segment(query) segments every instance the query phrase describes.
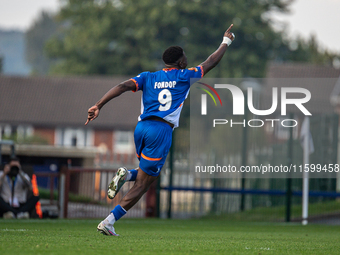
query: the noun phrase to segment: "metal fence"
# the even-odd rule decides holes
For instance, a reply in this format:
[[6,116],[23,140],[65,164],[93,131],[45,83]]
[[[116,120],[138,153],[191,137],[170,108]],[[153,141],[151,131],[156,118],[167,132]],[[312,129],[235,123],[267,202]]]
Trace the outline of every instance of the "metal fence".
[[[301,220],[302,179],[246,179],[242,178],[222,179],[197,178],[192,171],[189,171],[188,154],[183,153],[183,148],[175,146],[183,143],[184,135],[176,130],[174,134],[173,165],[168,162],[161,176],[161,217],[181,218],[196,217],[211,215],[235,215],[239,214],[238,218],[245,219],[267,219],[269,212],[271,220],[287,220],[287,214],[290,214],[288,220]],[[302,150],[298,134],[293,133],[290,141],[289,133],[285,136],[277,136],[277,130],[273,130],[273,138],[258,147],[257,138],[262,135],[249,130],[247,143],[244,144],[241,136],[239,152],[228,155],[228,161],[235,165],[241,165],[243,161],[253,165],[270,164],[274,165],[278,162],[286,161],[298,165],[302,164]],[[310,163],[326,165],[330,163],[334,164],[338,163],[338,116],[334,114],[324,115],[312,116],[311,121],[311,131],[314,141],[315,152],[311,154]],[[337,178],[328,178],[326,179],[310,179],[309,207],[311,212],[310,219],[316,219],[336,216],[340,218],[340,203],[337,199],[340,195],[336,190]],[[246,146],[246,149],[241,146]]]
[[[64,194],[61,204],[64,218],[99,218],[106,217],[111,210],[117,205],[119,201],[126,193],[132,187],[133,183],[126,183],[114,199],[112,200],[107,197],[107,189],[110,182],[116,171],[111,169],[93,169],[71,168],[66,168],[66,167],[61,170],[61,187],[65,187],[64,191],[60,191]],[[145,198],[143,198],[127,213],[126,217],[145,217],[146,211],[146,207]]]
[[[128,213],[126,217],[144,217],[148,215],[157,215],[163,218],[188,218],[206,216],[219,216],[234,217],[245,220],[273,220],[280,221],[287,220],[287,213],[291,214],[288,220],[301,220],[301,212],[302,179],[257,179],[231,178],[218,179],[208,178],[198,178],[189,168],[189,142],[188,129],[184,127],[174,131],[173,146],[158,181],[157,189],[151,189],[148,194],[158,203],[149,205],[145,195]],[[96,169],[68,168],[63,168],[61,172],[53,175],[43,174],[37,174],[38,177],[50,178],[50,200],[46,204],[58,207],[60,217],[75,218],[102,218],[106,216],[131,187],[132,183],[126,183],[115,199],[111,200],[107,198],[107,187],[117,168],[125,162],[114,163],[103,159]],[[259,134],[251,131],[247,135],[249,140],[245,143],[246,149],[239,145],[239,152],[228,154],[228,161],[235,165],[240,165],[245,161],[251,164],[270,163],[274,165],[283,160],[290,161],[297,165],[302,163],[302,150],[298,135],[292,133],[292,139],[276,135],[274,130],[272,139],[259,147],[256,138]],[[311,131],[314,141],[315,152],[311,155],[310,162],[322,164],[338,163],[338,115],[317,115],[311,118]],[[310,209],[310,220],[318,220],[326,218],[340,217],[340,203],[338,199],[337,186],[337,178],[327,179],[310,179],[309,205]],[[130,170],[137,166],[137,161],[131,159],[126,163]],[[53,186],[53,177],[58,179],[59,187]],[[58,193],[58,203],[51,192]],[[149,210],[157,212],[148,214]],[[111,158],[107,155],[101,158]]]
[[[101,218],[106,217],[113,208],[117,205],[119,201],[127,192],[131,188],[133,184],[132,182],[125,184],[115,198],[112,200],[107,197],[107,189],[109,183],[116,172],[116,170],[110,169],[92,169],[74,168],[63,167],[59,173],[36,173],[38,180],[47,179],[50,188],[47,190],[48,196],[42,199],[42,208],[56,214],[61,218]],[[147,208],[146,199],[143,197],[132,209],[128,211],[126,217],[132,217],[136,218],[145,217]],[[54,179],[58,179],[59,187],[54,187]]]

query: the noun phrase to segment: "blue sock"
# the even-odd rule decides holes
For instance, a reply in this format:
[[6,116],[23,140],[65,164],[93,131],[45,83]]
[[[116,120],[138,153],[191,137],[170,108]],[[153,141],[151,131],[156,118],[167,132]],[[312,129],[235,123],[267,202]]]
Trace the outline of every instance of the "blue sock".
[[119,205],[118,205],[110,212],[113,213],[114,216],[116,221],[117,221],[123,216],[126,214],[126,210]]
[[135,181],[138,173],[138,171],[134,169],[132,170],[127,170],[131,173],[131,177],[129,181]]

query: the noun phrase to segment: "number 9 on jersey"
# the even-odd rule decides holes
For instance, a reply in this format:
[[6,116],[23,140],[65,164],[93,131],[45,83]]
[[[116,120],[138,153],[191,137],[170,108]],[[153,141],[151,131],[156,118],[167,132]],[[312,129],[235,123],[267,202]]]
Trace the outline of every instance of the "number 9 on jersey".
[[159,93],[158,100],[161,105],[159,107],[159,111],[166,111],[170,109],[172,102],[172,97],[171,93],[168,89],[164,89]]

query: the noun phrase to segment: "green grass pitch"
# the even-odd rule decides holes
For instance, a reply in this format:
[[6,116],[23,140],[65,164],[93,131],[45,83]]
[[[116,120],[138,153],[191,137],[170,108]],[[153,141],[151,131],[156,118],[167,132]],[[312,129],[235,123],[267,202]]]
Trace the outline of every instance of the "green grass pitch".
[[302,226],[298,224],[251,222],[205,219],[177,220],[142,219],[123,219],[115,224],[116,231],[121,237],[105,236],[95,231],[99,220],[0,220],[0,255],[15,254],[53,254],[58,255],[75,254],[79,255],[90,254],[193,254],[313,254],[340,254],[340,226],[312,225]]

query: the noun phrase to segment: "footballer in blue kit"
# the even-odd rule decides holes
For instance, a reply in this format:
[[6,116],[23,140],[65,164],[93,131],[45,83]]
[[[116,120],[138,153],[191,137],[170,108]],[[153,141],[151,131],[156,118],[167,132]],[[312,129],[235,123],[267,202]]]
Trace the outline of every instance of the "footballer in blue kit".
[[106,235],[118,236],[113,226],[115,222],[125,215],[130,208],[135,205],[153,182],[157,179],[165,161],[171,145],[173,129],[179,126],[179,119],[183,104],[189,93],[191,83],[191,79],[196,78],[196,80],[201,78],[219,63],[229,45],[231,44],[235,37],[230,31],[233,25],[231,25],[224,34],[223,40],[218,49],[213,53],[202,63],[198,66],[186,69],[187,65],[187,58],[182,48],[178,46],[172,46],[165,50],[162,57],[165,64],[165,69],[155,72],[144,72],[131,79],[121,83],[111,89],[93,106],[88,111],[88,118],[85,124],[86,125],[91,121],[98,117],[100,109],[109,101],[127,91],[142,91],[141,112],[134,134],[134,138],[137,156],[140,162],[138,168],[129,170],[124,167],[120,167],[110,183],[108,189],[108,198],[113,199],[126,181],[135,181],[133,186],[117,205],[103,221],[99,223],[97,230]]
[[[183,106],[184,101],[187,97],[189,92],[191,78],[202,78],[204,74],[201,66],[188,69],[166,68],[160,71],[152,73],[150,72],[144,72],[137,76],[131,79],[136,84],[136,90],[142,90],[142,110],[135,132],[134,137],[137,157],[139,158],[140,162],[139,168],[150,176],[158,176],[161,169],[164,164],[167,155],[171,145],[172,135],[172,129],[178,127],[180,114]],[[171,50],[177,50],[179,55],[183,55],[183,50],[179,47],[172,47]],[[159,121],[157,118],[160,118],[169,123]]]

